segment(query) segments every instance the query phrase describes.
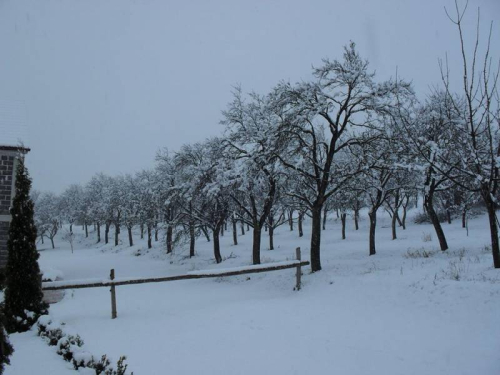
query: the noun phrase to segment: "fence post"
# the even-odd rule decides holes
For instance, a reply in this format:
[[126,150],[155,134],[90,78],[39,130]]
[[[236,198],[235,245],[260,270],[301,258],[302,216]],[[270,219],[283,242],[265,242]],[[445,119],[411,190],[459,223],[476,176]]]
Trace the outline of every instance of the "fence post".
[[[296,285],[295,290],[300,290],[301,288],[301,267],[300,262],[296,269]],[[299,262],[301,261],[301,251],[300,247],[297,247],[296,250],[296,257]]]
[[[110,289],[111,295],[111,318],[114,319],[117,317],[116,298],[116,288],[113,284]],[[114,280],[115,276],[115,272],[114,269],[111,269],[110,272],[110,279],[113,280]]]

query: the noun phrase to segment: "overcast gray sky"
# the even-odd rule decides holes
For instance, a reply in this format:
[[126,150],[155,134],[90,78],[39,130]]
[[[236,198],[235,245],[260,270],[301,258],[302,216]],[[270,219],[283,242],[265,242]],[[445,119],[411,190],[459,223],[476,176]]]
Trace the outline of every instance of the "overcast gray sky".
[[[24,102],[29,135],[27,143],[32,149],[28,161],[35,188],[59,192],[71,183],[87,182],[95,172],[118,173],[132,172],[153,166],[156,151],[163,146],[177,150],[183,143],[199,141],[222,132],[220,112],[231,98],[231,86],[240,82],[244,90],[264,93],[283,78],[293,82],[310,77],[311,65],[320,63],[322,58],[341,58],[343,46],[353,39],[381,80],[395,74],[397,66],[399,75],[412,80],[418,93],[424,97],[430,85],[440,83],[437,59],[448,51],[452,72],[459,81],[458,40],[455,27],[447,20],[443,6],[454,7],[453,0],[414,0],[233,1],[102,0],[0,0],[0,99]],[[500,44],[500,0],[471,0],[465,25],[471,36],[474,31],[475,11],[480,5],[484,30],[494,21],[494,48]]]

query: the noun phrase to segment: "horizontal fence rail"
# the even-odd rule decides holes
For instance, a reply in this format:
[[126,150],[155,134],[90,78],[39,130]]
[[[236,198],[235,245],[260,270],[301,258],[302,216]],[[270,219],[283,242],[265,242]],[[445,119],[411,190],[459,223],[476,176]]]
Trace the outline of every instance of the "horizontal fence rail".
[[285,269],[296,268],[296,283],[295,290],[300,290],[301,286],[301,267],[309,265],[310,261],[301,261],[300,248],[296,248],[296,254],[297,260],[292,261],[278,262],[267,265],[262,265],[243,267],[228,269],[195,271],[180,275],[162,277],[142,278],[115,279],[114,268],[110,273],[110,279],[73,281],[66,282],[62,281],[42,283],[42,290],[47,291],[90,288],[110,287],[112,310],[112,319],[116,318],[116,292],[115,288],[118,286],[164,282],[182,280],[224,277],[283,270]]
[[113,280],[106,280],[91,282],[87,281],[83,283],[78,282],[74,283],[68,282],[46,282],[42,283],[42,289],[47,291],[52,290],[91,288],[116,286],[163,282],[182,280],[221,277],[233,276],[273,271],[299,267],[297,266],[306,266],[310,264],[308,261],[291,261],[289,262],[279,262],[275,263],[271,266],[260,267],[256,268],[230,271],[218,272],[204,271],[207,273],[195,272],[181,275],[162,277],[158,277],[139,279],[127,279],[123,280],[119,279]]

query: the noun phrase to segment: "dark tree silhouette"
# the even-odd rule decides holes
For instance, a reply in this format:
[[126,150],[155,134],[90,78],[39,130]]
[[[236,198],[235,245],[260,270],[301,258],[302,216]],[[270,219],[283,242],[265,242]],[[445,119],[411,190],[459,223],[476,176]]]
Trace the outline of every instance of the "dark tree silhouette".
[[8,336],[4,328],[4,323],[3,306],[0,306],[0,375],[3,374],[5,364],[10,364],[9,358],[13,352],[13,348],[8,339]]
[[30,197],[31,180],[22,158],[18,158],[15,187],[15,194],[11,210],[12,220],[9,228],[8,251],[8,258],[6,270],[5,309],[5,327],[8,332],[20,332],[28,330],[36,321],[40,315],[47,313],[47,306],[42,300],[40,269],[37,261],[39,257],[36,246],[37,231],[33,220],[34,205]]

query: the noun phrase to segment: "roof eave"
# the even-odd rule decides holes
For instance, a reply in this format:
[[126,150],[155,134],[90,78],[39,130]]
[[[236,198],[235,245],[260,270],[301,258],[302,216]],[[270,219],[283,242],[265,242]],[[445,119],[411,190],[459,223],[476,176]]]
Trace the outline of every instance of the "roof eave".
[[23,146],[8,146],[0,145],[0,150],[9,151],[16,151],[24,153],[27,153],[31,151],[31,149]]

